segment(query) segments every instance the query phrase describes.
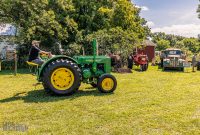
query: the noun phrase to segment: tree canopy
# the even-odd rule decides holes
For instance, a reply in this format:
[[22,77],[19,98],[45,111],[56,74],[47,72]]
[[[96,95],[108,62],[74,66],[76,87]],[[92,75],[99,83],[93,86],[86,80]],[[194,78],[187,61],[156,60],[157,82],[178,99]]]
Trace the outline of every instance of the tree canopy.
[[[81,45],[88,43],[89,37],[97,38],[105,41],[100,43],[109,46],[106,48],[113,48],[110,50],[115,50],[117,41],[121,39],[122,46],[129,46],[127,51],[139,42],[146,38],[149,33],[149,28],[145,25],[146,21],[139,16],[140,9],[136,8],[132,2],[128,0],[61,0],[1,0],[0,11],[0,22],[5,23],[11,23],[17,28],[19,40],[25,42],[29,42],[34,39],[40,40],[49,47],[56,42],[62,43],[66,49],[75,49],[80,48]],[[120,33],[120,39],[116,39],[118,38]],[[100,34],[106,34],[103,36]]]
[[157,49],[160,50],[164,50],[170,47],[170,42],[167,40],[162,39],[158,41],[157,42]]
[[162,32],[152,33],[153,41],[158,44],[157,49],[158,50],[163,50],[170,47],[177,48],[179,48],[187,51],[187,50],[193,53],[196,53],[200,51],[200,43],[198,39],[199,38],[188,38],[180,36],[170,34],[160,33]]

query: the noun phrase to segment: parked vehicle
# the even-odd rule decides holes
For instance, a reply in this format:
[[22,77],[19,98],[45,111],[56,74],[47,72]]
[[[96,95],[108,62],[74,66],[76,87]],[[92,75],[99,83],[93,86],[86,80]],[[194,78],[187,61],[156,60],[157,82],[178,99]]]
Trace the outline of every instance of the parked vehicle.
[[147,71],[148,67],[148,56],[144,54],[139,54],[135,53],[137,54],[133,55],[133,59],[134,65],[139,66],[140,66],[140,70],[143,71]]
[[184,71],[184,68],[186,64],[186,57],[184,53],[179,49],[174,48],[170,48],[168,49],[167,49],[161,52],[161,57],[160,55],[161,59],[160,57],[161,61],[161,67],[164,69],[162,70],[166,70],[168,68],[174,69],[178,69],[182,71]]
[[46,91],[57,94],[58,95],[67,95],[72,94],[78,90],[82,81],[84,83],[90,84],[94,87],[97,87],[99,91],[105,93],[109,93],[113,92],[116,88],[117,86],[117,82],[116,78],[112,75],[110,74],[111,70],[111,61],[110,57],[106,56],[99,56],[97,55],[96,40],[94,40],[93,43],[93,55],[89,56],[76,56],[72,57],[61,55],[56,56],[46,61],[42,66],[38,68],[37,73],[37,77],[38,81],[42,83]]

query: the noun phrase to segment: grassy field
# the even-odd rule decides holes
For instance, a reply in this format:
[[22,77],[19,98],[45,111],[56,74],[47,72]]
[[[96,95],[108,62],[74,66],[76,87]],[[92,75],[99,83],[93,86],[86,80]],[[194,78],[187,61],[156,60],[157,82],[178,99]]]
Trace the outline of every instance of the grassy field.
[[[80,91],[72,96],[59,97],[47,95],[41,86],[34,87],[33,84],[36,83],[35,76],[21,72],[15,77],[7,71],[1,72],[0,75],[0,122],[1,126],[0,130],[0,134],[55,134],[59,135],[66,134],[82,135],[95,134],[105,135],[144,134],[196,134],[196,135],[200,134],[200,72],[193,73],[171,72],[163,72],[155,67],[151,67],[147,72],[141,72],[135,71],[131,74],[114,74],[118,81],[118,87],[114,94],[103,94],[92,88],[88,85],[83,85],[80,87]],[[17,131],[3,131],[3,123],[12,122],[16,124],[26,125],[28,129],[25,133]]]

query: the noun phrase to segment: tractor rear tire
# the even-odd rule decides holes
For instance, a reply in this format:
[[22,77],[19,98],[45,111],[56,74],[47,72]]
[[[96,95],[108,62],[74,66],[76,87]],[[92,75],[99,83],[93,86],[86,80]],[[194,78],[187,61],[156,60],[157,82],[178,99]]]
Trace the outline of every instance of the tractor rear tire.
[[44,82],[42,84],[46,93],[51,94],[51,91]]
[[58,60],[51,62],[45,70],[43,76],[43,80],[44,86],[50,90],[52,92],[57,95],[70,95],[76,92],[80,86],[82,75],[81,77],[81,72],[77,64],[73,63],[72,61],[66,60],[60,59],[62,60]]
[[99,77],[97,85],[98,90],[103,93],[111,93],[115,91],[117,86],[117,81],[115,77],[113,75],[109,74],[103,74],[103,75]]

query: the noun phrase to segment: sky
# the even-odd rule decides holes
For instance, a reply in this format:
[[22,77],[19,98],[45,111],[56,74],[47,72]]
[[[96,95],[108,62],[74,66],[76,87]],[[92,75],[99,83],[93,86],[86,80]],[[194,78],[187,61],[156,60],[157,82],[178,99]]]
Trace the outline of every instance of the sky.
[[147,20],[148,21],[148,25],[152,30],[152,32],[164,32],[168,34],[172,34],[179,35],[187,37],[197,37],[200,32],[200,19],[198,19],[198,15],[196,12],[198,5],[199,4],[200,4],[199,0],[132,0],[134,4],[135,4],[142,9],[141,14],[141,16]]

